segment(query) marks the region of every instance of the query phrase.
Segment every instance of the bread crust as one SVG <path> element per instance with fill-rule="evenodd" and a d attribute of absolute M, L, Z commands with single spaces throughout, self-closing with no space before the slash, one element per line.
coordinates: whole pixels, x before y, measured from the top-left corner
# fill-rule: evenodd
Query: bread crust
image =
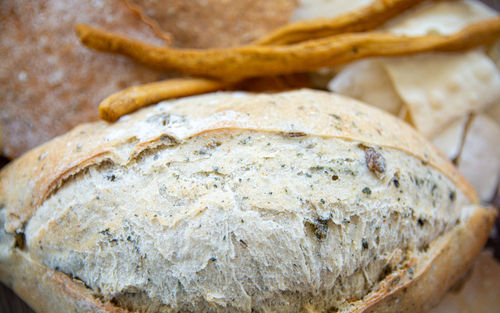
<path fill-rule="evenodd" d="M 482 208 L 478 207 L 476 213 L 468 219 L 466 224 L 462 225 L 440 238 L 429 247 L 425 261 L 415 265 L 415 275 L 412 280 L 408 272 L 409 268 L 405 268 L 398 272 L 391 274 L 391 278 L 387 279 L 383 287 L 371 296 L 352 312 L 426 312 L 440 301 L 442 297 L 459 278 L 466 274 L 481 251 L 489 235 L 489 231 L 484 232 L 492 228 L 496 215 L 493 209 Z"/>
<path fill-rule="evenodd" d="M 169 76 L 159 71 L 147 69 L 131 61 L 97 53 L 80 45 L 74 33 L 74 24 L 83 22 L 112 30 L 159 45 L 165 44 L 131 11 L 127 8 L 123 1 L 65 1 L 43 0 L 35 2 L 18 0 L 5 0 L 0 3 L 0 18 L 3 22 L 0 41 L 0 54 L 5 58 L 9 57 L 9 61 L 0 65 L 0 84 L 4 87 L 0 92 L 2 107 L 0 114 L 0 122 L 3 127 L 3 143 L 0 153 L 9 158 L 15 158 L 30 149 L 68 131 L 80 123 L 98 120 L 97 106 L 105 97 L 126 87 L 164 79 Z"/>
<path fill-rule="evenodd" d="M 63 273 L 55 271 L 42 264 L 30 258 L 29 254 L 19 250 L 15 250 L 7 262 L 1 261 L 0 276 L 3 282 L 11 288 L 26 302 L 37 312 L 42 313 L 85 312 L 103 312 L 124 313 L 129 311 L 117 307 L 108 302 L 104 303 L 92 295 L 89 289 L 85 287 L 82 282 L 71 278 Z"/>
<path fill-rule="evenodd" d="M 178 142 L 200 134 L 222 129 L 247 130 L 280 133 L 291 136 L 299 134 L 336 138 L 397 149 L 415 157 L 447 176 L 476 205 L 478 201 L 475 192 L 466 181 L 442 155 L 408 126 L 391 116 L 347 98 L 316 91 L 298 91 L 274 95 L 220 94 L 195 97 L 170 102 L 142 110 L 111 125 L 104 122 L 82 125 L 66 135 L 31 151 L 0 172 L 0 206 L 4 219 L 4 236 L 11 236 L 15 232 L 21 232 L 40 205 L 70 177 L 90 166 L 107 160 L 124 165 L 145 150 L 163 145 L 173 140 Z M 340 311 L 373 312 L 422 311 L 433 305 L 455 280 L 467 270 L 483 246 L 494 220 L 494 211 L 477 207 L 465 221 L 431 243 L 427 251 L 409 258 L 405 264 L 381 281 L 371 293 Z M 29 252 L 12 247 L 4 258 L 0 256 L 0 278 L 39 312 L 66 312 L 71 310 L 97 312 L 128 312 L 108 302 L 104 303 L 93 295 L 90 289 L 61 272 L 55 271 L 31 258 Z M 165 106 L 169 113 L 165 116 Z"/>
<path fill-rule="evenodd" d="M 366 313 L 371 312 L 424 312 L 436 304 L 457 279 L 466 273 L 481 250 L 488 237 L 489 231 L 495 220 L 494 210 L 478 208 L 475 213 L 463 224 L 453 230 L 430 246 L 424 263 L 418 264 L 412 264 L 386 277 L 375 292 L 368 294 L 364 299 L 357 301 L 349 308 L 341 311 L 346 312 Z M 103 303 L 90 292 L 80 281 L 72 279 L 63 273 L 55 271 L 40 263 L 30 258 L 28 254 L 22 251 L 14 250 L 8 261 L 2 261 L 0 268 L 0 279 L 9 286 L 25 301 L 39 313 L 64 313 L 72 311 L 83 312 L 108 312 L 123 313 L 130 312 L 107 302 Z M 409 273 L 410 267 L 416 272 L 411 280 Z M 312 309 L 308 312 L 316 312 Z"/>
<path fill-rule="evenodd" d="M 267 132 L 288 133 L 300 132 L 309 135 L 337 138 L 400 150 L 419 159 L 440 171 L 458 186 L 473 203 L 478 203 L 477 195 L 472 187 L 450 162 L 436 149 L 409 126 L 397 118 L 349 98 L 320 91 L 304 90 L 273 95 L 259 95 L 253 96 L 218 93 L 208 96 L 199 96 L 170 102 L 169 112 L 186 117 L 181 123 L 168 123 L 163 127 L 148 124 L 144 121 L 162 112 L 156 107 L 147 108 L 135 114 L 127 116 L 114 124 L 103 122 L 84 124 L 74 129 L 69 133 L 30 151 L 21 158 L 8 165 L 0 174 L 0 202 L 9 203 L 6 227 L 6 231 L 13 231 L 23 226 L 33 215 L 39 206 L 64 180 L 87 167 L 108 160 L 120 164 L 124 164 L 145 149 L 161 144 L 165 138 L 181 141 L 199 134 L 222 129 L 242 129 Z M 211 101 L 218 101 L 210 106 L 206 104 Z M 136 129 L 141 135 L 128 130 Z"/>

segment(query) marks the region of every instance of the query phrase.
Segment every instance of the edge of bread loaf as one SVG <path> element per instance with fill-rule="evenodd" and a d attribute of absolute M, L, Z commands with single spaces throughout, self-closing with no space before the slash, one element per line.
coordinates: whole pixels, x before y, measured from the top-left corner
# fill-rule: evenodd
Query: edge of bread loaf
<path fill-rule="evenodd" d="M 438 303 L 446 292 L 471 268 L 475 260 L 480 253 L 488 238 L 490 230 L 496 218 L 496 211 L 491 208 L 476 207 L 474 214 L 467 219 L 464 223 L 438 239 L 430 245 L 428 252 L 424 254 L 418 265 L 410 260 L 408 265 L 416 267 L 414 277 L 409 272 L 409 268 L 404 268 L 384 280 L 377 292 L 368 295 L 360 306 L 351 312 L 426 312 Z"/>

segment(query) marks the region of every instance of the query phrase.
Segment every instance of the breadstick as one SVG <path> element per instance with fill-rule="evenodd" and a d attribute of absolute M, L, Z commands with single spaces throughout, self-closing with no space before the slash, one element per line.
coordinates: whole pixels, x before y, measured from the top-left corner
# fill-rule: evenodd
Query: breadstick
<path fill-rule="evenodd" d="M 105 99 L 99 106 L 99 112 L 101 119 L 111 122 L 115 121 L 122 116 L 137 110 L 145 106 L 164 100 L 174 98 L 187 96 L 214 91 L 224 88 L 227 84 L 213 80 L 198 78 L 186 78 L 184 79 L 172 79 L 128 88 L 114 94 Z"/>
<path fill-rule="evenodd" d="M 431 51 L 459 51 L 490 43 L 500 36 L 500 17 L 471 24 L 453 35 L 430 35 L 411 37 L 379 32 L 374 32 L 343 34 L 287 46 L 247 46 L 234 48 L 201 50 L 177 49 L 149 45 L 142 42 L 90 27 L 86 25 L 77 25 L 77 31 L 81 41 L 86 45 L 97 50 L 125 55 L 137 62 L 158 69 L 173 71 L 190 75 L 211 77 L 227 81 L 236 81 L 249 77 L 276 75 L 310 71 L 325 67 L 329 67 L 347 63 L 358 59 L 377 56 L 399 56 Z"/>
<path fill-rule="evenodd" d="M 343 33 L 358 32 L 366 31 L 374 29 L 382 25 L 390 19 L 424 1 L 422 0 L 376 0 L 369 5 L 357 10 L 332 18 L 315 19 L 308 21 L 302 21 L 288 24 L 271 32 L 254 42 L 255 45 L 284 45 L 331 36 Z"/>

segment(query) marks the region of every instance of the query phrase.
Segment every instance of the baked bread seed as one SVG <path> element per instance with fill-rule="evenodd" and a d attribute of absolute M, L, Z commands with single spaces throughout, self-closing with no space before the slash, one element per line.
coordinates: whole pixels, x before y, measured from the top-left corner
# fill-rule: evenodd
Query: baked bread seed
<path fill-rule="evenodd" d="M 165 102 L 122 118 L 115 124 L 100 122 L 80 126 L 69 133 L 31 151 L 0 172 L 0 278 L 39 312 L 93 311 L 98 312 L 379 312 L 421 311 L 430 308 L 470 266 L 485 242 L 494 219 L 494 211 L 480 207 L 474 190 L 445 158 L 407 125 L 387 114 L 348 98 L 317 91 L 303 90 L 276 94 L 218 93 Z"/>

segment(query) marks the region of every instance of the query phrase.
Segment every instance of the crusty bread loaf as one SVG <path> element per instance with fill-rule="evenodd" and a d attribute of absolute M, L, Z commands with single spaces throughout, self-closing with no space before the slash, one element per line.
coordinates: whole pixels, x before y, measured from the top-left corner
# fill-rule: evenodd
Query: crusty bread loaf
<path fill-rule="evenodd" d="M 485 242 L 494 217 L 493 211 L 479 207 L 475 192 L 450 163 L 406 124 L 388 115 L 350 99 L 322 92 L 304 90 L 270 95 L 219 93 L 165 102 L 123 118 L 113 125 L 102 122 L 84 125 L 30 152 L 0 172 L 0 277 L 39 312 L 95 311 L 128 312 L 393 312 L 425 310 L 437 302 L 441 296 L 470 266 Z"/>

